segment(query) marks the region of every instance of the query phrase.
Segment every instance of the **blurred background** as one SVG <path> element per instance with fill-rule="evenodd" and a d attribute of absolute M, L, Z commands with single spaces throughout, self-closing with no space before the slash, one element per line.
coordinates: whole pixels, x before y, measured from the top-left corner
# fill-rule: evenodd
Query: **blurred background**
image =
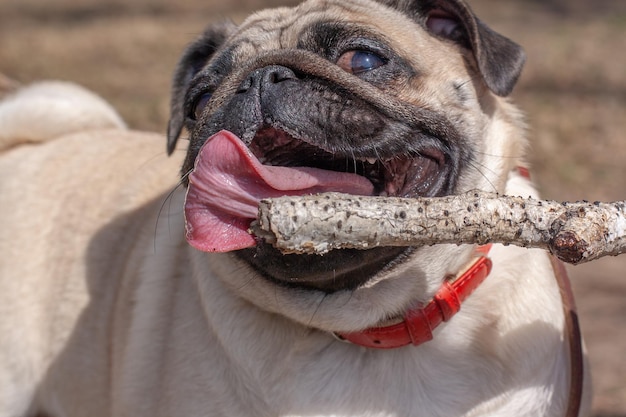
<path fill-rule="evenodd" d="M 529 58 L 524 74 L 513 96 L 527 114 L 532 151 L 533 175 L 544 198 L 560 200 L 626 200 L 626 0 L 470 0 L 477 14 L 492 27 L 521 44 L 526 50 Z M 194 39 L 208 22 L 228 17 L 238 22 L 251 10 L 271 6 L 296 4 L 285 0 L 0 0 L 0 72 L 22 83 L 43 79 L 59 79 L 75 81 L 99 93 L 116 107 L 132 128 L 164 132 L 168 117 L 170 80 L 173 69 L 185 45 Z M 595 387 L 594 417 L 626 417 L 626 259 L 625 255 L 569 268 L 577 298 L 580 318 L 590 354 Z"/>

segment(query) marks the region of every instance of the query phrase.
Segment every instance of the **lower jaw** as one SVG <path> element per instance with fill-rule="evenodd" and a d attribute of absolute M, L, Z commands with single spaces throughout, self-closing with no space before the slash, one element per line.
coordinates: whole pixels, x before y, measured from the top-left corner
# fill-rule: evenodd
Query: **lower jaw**
<path fill-rule="evenodd" d="M 276 249 L 267 244 L 260 244 L 254 248 L 238 251 L 237 255 L 267 279 L 281 286 L 332 293 L 345 290 L 350 291 L 362 286 L 378 273 L 394 266 L 399 258 L 413 251 L 411 248 L 378 248 L 367 250 L 336 250 L 322 256 L 314 255 L 283 255 Z"/>

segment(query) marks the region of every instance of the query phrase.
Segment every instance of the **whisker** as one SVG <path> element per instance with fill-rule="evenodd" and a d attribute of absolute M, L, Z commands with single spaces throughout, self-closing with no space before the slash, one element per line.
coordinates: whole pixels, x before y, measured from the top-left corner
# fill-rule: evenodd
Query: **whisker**
<path fill-rule="evenodd" d="M 478 162 L 475 158 L 471 158 L 466 161 L 468 165 L 475 169 L 482 177 L 488 181 L 490 185 L 494 192 L 498 191 L 496 186 L 489 179 L 486 173 L 496 174 L 496 172 L 487 165 L 483 163 Z M 519 160 L 524 156 L 519 154 L 518 155 L 510 154 L 512 155 L 495 154 L 484 152 L 479 151 L 475 153 L 486 157 L 502 159 L 507 160 Z"/>
<path fill-rule="evenodd" d="M 159 221 L 164 210 L 165 205 L 169 203 L 168 209 L 168 213 L 171 213 L 171 208 L 172 198 L 175 192 L 182 186 L 184 186 L 187 177 L 191 174 L 192 170 L 190 170 L 183 175 L 177 184 L 167 195 L 160 206 L 155 224 L 154 233 L 153 244 L 154 254 L 157 250 L 157 237 L 158 233 Z M 170 237 L 172 232 L 170 227 L 169 218 L 168 214 L 168 230 Z"/>
<path fill-rule="evenodd" d="M 493 190 L 493 192 L 497 192 L 498 190 L 497 188 L 485 173 L 485 172 L 489 172 L 493 174 L 496 172 L 492 170 L 492 169 L 485 165 L 477 162 L 475 161 L 468 161 L 468 165 L 475 169 L 489 184 Z"/>
<path fill-rule="evenodd" d="M 311 317 L 308 323 L 307 322 L 307 327 L 313 327 L 312 324 L 317 313 L 320 310 L 321 306 L 325 300 L 328 295 L 329 294 L 324 294 L 319 302 L 316 307 L 315 310 L 311 316 Z"/>
<path fill-rule="evenodd" d="M 479 151 L 474 153 L 485 156 L 490 157 L 505 159 L 519 159 L 523 157 L 523 155 L 509 155 L 495 154 Z"/>
<path fill-rule="evenodd" d="M 256 274 L 249 274 L 250 276 L 250 278 L 243 283 L 243 284 L 238 287 L 235 288 L 235 292 L 236 290 L 237 292 L 242 290 L 251 283 L 257 278 L 255 275 Z M 234 272 L 244 271 L 245 267 L 243 266 L 242 266 L 235 270 L 237 271 Z"/>

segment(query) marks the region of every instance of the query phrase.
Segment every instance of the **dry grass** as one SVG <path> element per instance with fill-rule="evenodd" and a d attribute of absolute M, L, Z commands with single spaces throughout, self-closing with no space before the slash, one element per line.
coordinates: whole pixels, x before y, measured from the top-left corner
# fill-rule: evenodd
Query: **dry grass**
<path fill-rule="evenodd" d="M 545 197 L 564 200 L 626 200 L 626 134 L 626 56 L 623 51 L 626 38 L 626 2 L 618 0 L 587 1 L 583 0 L 473 0 L 474 8 L 484 20 L 525 47 L 529 56 L 527 69 L 513 97 L 527 111 L 533 150 L 533 172 Z M 281 1 L 249 0 L 222 2 L 206 0 L 54 0 L 3 0 L 0 4 L 0 71 L 24 83 L 43 78 L 55 78 L 76 81 L 98 92 L 116 106 L 132 127 L 163 132 L 167 121 L 171 72 L 185 44 L 192 40 L 209 21 L 229 15 L 238 20 L 249 10 Z M 595 412 L 599 416 L 626 416 L 626 302 L 625 257 L 600 261 L 571 270 L 593 365 L 596 388 Z"/>

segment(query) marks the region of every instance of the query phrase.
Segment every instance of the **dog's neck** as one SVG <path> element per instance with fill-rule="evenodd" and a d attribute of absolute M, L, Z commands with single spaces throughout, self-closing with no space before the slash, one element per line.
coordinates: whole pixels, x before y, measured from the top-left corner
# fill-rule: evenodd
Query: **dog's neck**
<path fill-rule="evenodd" d="M 369 348 L 386 349 L 398 348 L 409 345 L 418 345 L 433 339 L 432 331 L 443 322 L 450 320 L 460 309 L 462 303 L 487 277 L 491 271 L 492 263 L 487 256 L 491 245 L 478 247 L 476 255 L 469 265 L 456 275 L 445 280 L 436 294 L 426 305 L 408 310 L 401 321 L 390 325 L 366 329 L 358 332 L 336 333 L 337 337 L 344 341 Z"/>
<path fill-rule="evenodd" d="M 408 310 L 402 319 L 388 325 L 370 328 L 357 332 L 335 333 L 335 336 L 344 341 L 369 348 L 390 349 L 411 345 L 419 345 L 433 339 L 433 330 L 443 322 L 450 320 L 460 309 L 462 303 L 487 277 L 491 271 L 492 264 L 487 255 L 491 247 L 491 244 L 477 248 L 476 255 L 467 267 L 463 269 L 456 275 L 445 280 L 440 288 L 433 298 L 423 306 Z M 517 166 L 513 171 L 525 179 L 530 179 L 530 173 L 527 167 Z"/>

